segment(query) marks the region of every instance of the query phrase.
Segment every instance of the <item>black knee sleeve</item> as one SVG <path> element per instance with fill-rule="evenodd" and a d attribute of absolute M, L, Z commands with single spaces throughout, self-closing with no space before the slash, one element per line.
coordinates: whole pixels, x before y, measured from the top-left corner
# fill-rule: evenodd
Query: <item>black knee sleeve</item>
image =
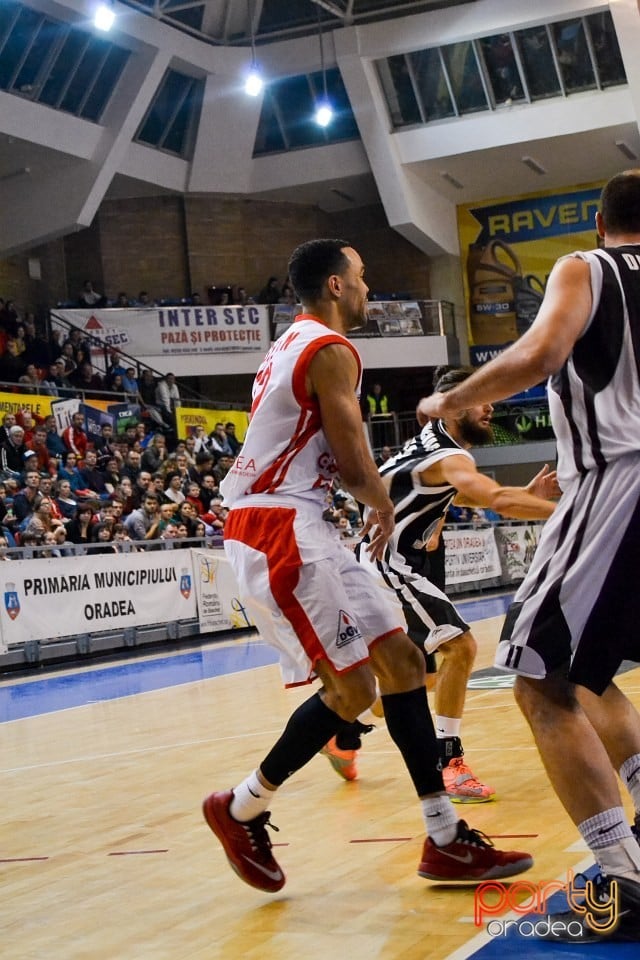
<path fill-rule="evenodd" d="M 303 766 L 333 737 L 344 722 L 339 715 L 326 706 L 317 692 L 295 710 L 289 719 L 282 735 L 260 765 L 260 769 L 266 780 L 275 786 L 280 786 L 286 779 Z"/>
<path fill-rule="evenodd" d="M 391 737 L 399 748 L 419 797 L 444 790 L 440 760 L 435 731 L 428 705 L 426 690 L 422 687 L 409 692 L 382 695 L 382 701 L 386 722 Z"/>

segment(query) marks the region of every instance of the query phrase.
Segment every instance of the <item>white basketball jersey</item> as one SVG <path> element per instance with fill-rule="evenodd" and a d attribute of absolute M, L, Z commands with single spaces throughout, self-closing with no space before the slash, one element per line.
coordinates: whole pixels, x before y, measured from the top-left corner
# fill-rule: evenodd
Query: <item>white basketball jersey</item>
<path fill-rule="evenodd" d="M 330 344 L 343 344 L 351 350 L 358 363 L 358 394 L 360 390 L 361 363 L 358 353 L 349 340 L 310 315 L 303 314 L 298 317 L 287 331 L 273 344 L 259 368 L 253 385 L 251 418 L 242 449 L 220 486 L 225 505 L 231 508 L 252 504 L 270 502 L 265 498 L 274 497 L 274 502 L 293 497 L 316 503 L 324 510 L 328 491 L 337 471 L 335 460 L 323 431 L 318 401 L 306 394 L 305 381 L 310 363 L 318 350 Z"/>

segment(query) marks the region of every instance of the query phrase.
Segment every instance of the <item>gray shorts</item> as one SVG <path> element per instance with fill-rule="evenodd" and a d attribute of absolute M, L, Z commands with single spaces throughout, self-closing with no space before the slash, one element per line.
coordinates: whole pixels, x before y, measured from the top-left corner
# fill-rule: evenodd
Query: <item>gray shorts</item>
<path fill-rule="evenodd" d="M 566 665 L 571 681 L 601 695 L 613 678 L 623 660 L 640 661 L 640 589 L 638 585 L 640 566 L 640 457 L 640 453 L 624 457 L 575 479 L 564 491 L 557 509 L 545 525 L 531 568 L 516 595 L 506 618 L 496 656 L 496 667 L 537 680 Z"/>

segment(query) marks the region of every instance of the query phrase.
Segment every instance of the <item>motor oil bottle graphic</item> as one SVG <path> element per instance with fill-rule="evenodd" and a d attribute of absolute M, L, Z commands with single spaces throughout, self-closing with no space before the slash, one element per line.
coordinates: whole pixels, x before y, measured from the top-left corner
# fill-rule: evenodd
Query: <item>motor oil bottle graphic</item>
<path fill-rule="evenodd" d="M 469 247 L 467 262 L 467 274 L 470 302 L 470 327 L 473 344 L 500 344 L 515 340 L 518 335 L 516 307 L 516 292 L 522 285 L 522 270 L 516 253 L 503 241 L 497 239 L 484 246 L 474 244 Z"/>
<path fill-rule="evenodd" d="M 545 285 L 538 277 L 532 274 L 528 274 L 523 277 L 516 277 L 514 285 L 515 295 L 516 327 L 519 336 L 527 331 L 535 319 L 544 297 Z"/>

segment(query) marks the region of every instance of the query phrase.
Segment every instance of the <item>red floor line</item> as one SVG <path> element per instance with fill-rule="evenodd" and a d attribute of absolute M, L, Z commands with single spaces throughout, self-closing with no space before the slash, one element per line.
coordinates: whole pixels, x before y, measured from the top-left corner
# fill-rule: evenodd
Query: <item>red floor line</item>
<path fill-rule="evenodd" d="M 153 850 L 143 850 L 121 851 L 110 852 L 107 856 L 118 856 L 139 855 L 150 854 L 167 853 L 169 849 L 157 849 Z"/>
<path fill-rule="evenodd" d="M 362 843 L 395 842 L 404 842 L 409 841 L 413 839 L 412 837 L 383 837 L 381 838 L 375 838 L 353 839 L 348 842 L 353 843 Z"/>
<path fill-rule="evenodd" d="M 0 863 L 30 862 L 35 861 L 45 861 L 50 858 L 47 856 L 40 857 L 31 857 L 9 858 L 1 858 Z"/>
<path fill-rule="evenodd" d="M 539 837 L 539 834 L 527 833 L 529 834 L 488 834 L 487 836 L 491 839 L 508 839 L 535 838 Z"/>

